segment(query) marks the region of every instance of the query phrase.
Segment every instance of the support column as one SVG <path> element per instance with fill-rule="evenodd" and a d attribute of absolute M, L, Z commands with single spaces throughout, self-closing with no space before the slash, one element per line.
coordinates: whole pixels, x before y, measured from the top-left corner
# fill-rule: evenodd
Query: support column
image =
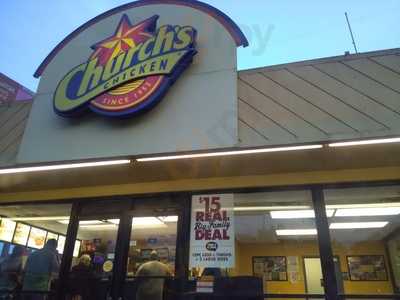
<path fill-rule="evenodd" d="M 60 267 L 59 276 L 59 282 L 56 293 L 57 295 L 56 299 L 64 299 L 65 292 L 67 287 L 72 261 L 75 244 L 76 239 L 79 226 L 79 218 L 81 207 L 79 202 L 73 202 L 71 210 L 70 220 L 68 225 L 67 230 L 65 245 Z"/>
<path fill-rule="evenodd" d="M 312 199 L 316 217 L 315 218 L 316 225 L 318 233 L 318 239 L 320 256 L 325 290 L 325 296 L 327 300 L 335 300 L 339 299 L 338 294 L 338 290 L 335 272 L 334 258 L 332 248 L 330 236 L 328 219 L 326 213 L 325 203 L 323 191 L 321 187 L 314 187 L 312 190 Z"/>
<path fill-rule="evenodd" d="M 176 259 L 175 264 L 176 276 L 179 280 L 179 286 L 176 286 L 177 290 L 176 291 L 177 293 L 181 293 L 185 292 L 185 286 L 188 279 L 189 273 L 189 258 L 190 236 L 191 209 L 191 195 L 187 194 L 181 196 L 180 210 L 178 222 L 178 227 L 176 247 Z"/>
<path fill-rule="evenodd" d="M 125 282 L 126 278 L 127 268 L 127 261 L 129 253 L 131 231 L 132 227 L 132 218 L 129 214 L 127 209 L 122 213 L 119 224 L 115 252 L 114 267 L 112 281 L 112 287 L 111 294 L 113 300 L 121 299 L 123 292 Z"/>

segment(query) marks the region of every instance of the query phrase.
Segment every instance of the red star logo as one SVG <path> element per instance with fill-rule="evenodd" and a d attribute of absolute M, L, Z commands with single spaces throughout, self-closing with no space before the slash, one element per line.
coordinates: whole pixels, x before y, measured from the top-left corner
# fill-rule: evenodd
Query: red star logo
<path fill-rule="evenodd" d="M 124 14 L 120 21 L 120 22 L 114 35 L 92 46 L 94 52 L 89 59 L 99 58 L 99 64 L 104 66 L 109 60 L 114 58 L 120 54 L 127 51 L 131 48 L 135 47 L 136 45 L 144 42 L 153 36 L 156 28 L 156 23 L 159 16 L 156 15 L 137 24 L 132 26 L 127 15 Z"/>

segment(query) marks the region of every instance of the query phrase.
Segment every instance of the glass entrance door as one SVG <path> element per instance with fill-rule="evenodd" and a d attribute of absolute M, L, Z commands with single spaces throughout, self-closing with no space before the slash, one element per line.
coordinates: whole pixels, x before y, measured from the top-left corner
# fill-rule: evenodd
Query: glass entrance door
<path fill-rule="evenodd" d="M 72 223 L 68 241 L 74 239 L 75 243 L 74 255 L 71 259 L 71 267 L 66 269 L 68 274 L 64 283 L 63 292 L 67 299 L 144 299 L 148 293 L 152 299 L 157 300 L 166 290 L 163 285 L 178 277 L 183 278 L 187 269 L 186 261 L 188 242 L 183 237 L 187 235 L 184 231 L 187 227 L 181 220 L 190 218 L 189 203 L 183 198 L 175 199 L 166 197 L 162 198 L 138 199 L 126 198 L 115 200 L 96 200 L 85 203 L 81 203 Z M 143 298 L 135 297 L 141 293 Z"/>
<path fill-rule="evenodd" d="M 131 232 L 129 244 L 129 249 L 127 261 L 127 271 L 123 299 L 127 300 L 142 299 L 148 299 L 161 300 L 164 293 L 166 293 L 166 286 L 173 281 L 176 275 L 177 253 L 178 225 L 181 213 L 180 207 L 176 203 L 165 201 L 163 206 L 153 202 L 146 202 L 136 201 L 131 214 Z"/>
<path fill-rule="evenodd" d="M 66 299 L 110 299 L 117 298 L 112 295 L 115 274 L 118 272 L 115 261 L 119 253 L 117 253 L 119 238 L 119 225 L 121 216 L 123 211 L 131 207 L 130 201 L 99 200 L 81 204 L 80 211 L 78 218 L 78 223 L 75 247 L 67 282 L 65 286 L 66 294 Z"/>

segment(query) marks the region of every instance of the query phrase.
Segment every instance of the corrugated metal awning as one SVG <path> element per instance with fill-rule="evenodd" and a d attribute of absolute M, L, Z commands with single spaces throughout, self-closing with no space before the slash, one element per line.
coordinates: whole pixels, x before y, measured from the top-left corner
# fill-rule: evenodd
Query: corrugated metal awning
<path fill-rule="evenodd" d="M 29 101 L 30 102 L 13 102 L 6 105 L 0 106 L 0 166 L 4 166 L 11 165 L 15 164 L 16 156 L 20 145 L 31 108 L 33 102 Z"/>
<path fill-rule="evenodd" d="M 364 138 L 400 135 L 400 48 L 382 51 L 328 58 L 242 71 L 238 75 L 239 127 L 239 145 L 243 147 L 291 144 Z"/>

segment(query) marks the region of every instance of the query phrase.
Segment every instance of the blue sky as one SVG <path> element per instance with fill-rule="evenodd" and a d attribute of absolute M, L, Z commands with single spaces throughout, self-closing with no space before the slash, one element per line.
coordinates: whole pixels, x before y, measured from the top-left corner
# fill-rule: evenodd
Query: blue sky
<path fill-rule="evenodd" d="M 343 54 L 347 50 L 354 52 L 344 15 L 346 10 L 349 14 L 359 51 L 362 52 L 400 47 L 400 1 L 396 0 L 377 1 L 373 0 L 345 0 L 325 1 L 309 0 L 305 1 L 283 0 L 204 0 L 208 3 L 220 9 L 232 17 L 248 36 L 251 46 L 244 49 L 239 49 L 238 61 L 239 69 L 244 69 Z M 132 1 L 124 0 L 4 0 L 0 5 L 1 50 L 0 61 L 0 71 L 23 84 L 32 90 L 36 90 L 38 81 L 32 75 L 40 63 L 61 40 L 78 26 L 99 14 L 112 8 Z"/>

